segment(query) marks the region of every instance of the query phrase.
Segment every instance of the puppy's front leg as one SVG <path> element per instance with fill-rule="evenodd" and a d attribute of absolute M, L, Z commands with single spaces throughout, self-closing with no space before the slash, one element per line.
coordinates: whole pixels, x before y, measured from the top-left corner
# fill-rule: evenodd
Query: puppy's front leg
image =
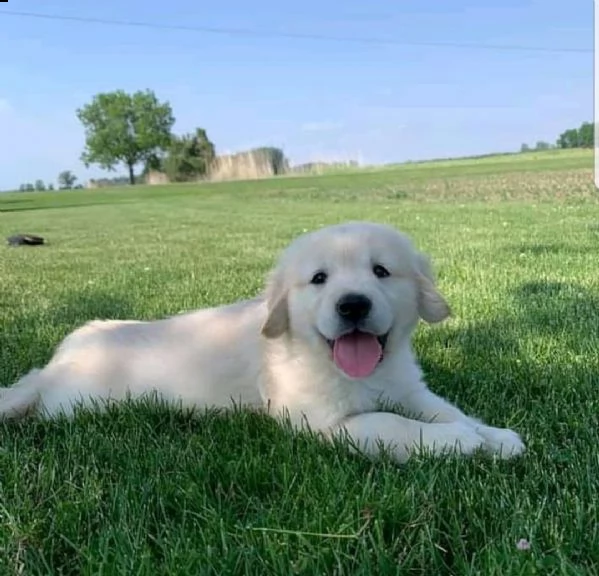
<path fill-rule="evenodd" d="M 455 406 L 435 394 L 423 384 L 418 389 L 404 395 L 400 395 L 396 400 L 400 403 L 403 408 L 416 418 L 421 418 L 428 422 L 446 423 L 459 422 L 469 425 L 475 429 L 477 433 L 485 439 L 484 448 L 489 452 L 498 454 L 506 459 L 519 454 L 525 450 L 525 446 L 519 435 L 513 430 L 488 426 L 477 419 L 466 415 Z"/>
<path fill-rule="evenodd" d="M 371 456 L 378 456 L 381 444 L 391 451 L 396 461 L 402 463 L 409 459 L 410 454 L 422 447 L 430 451 L 434 454 L 439 454 L 454 451 L 463 454 L 470 454 L 483 445 L 485 440 L 473 427 L 461 422 L 441 423 L 427 423 L 409 419 L 389 412 L 371 412 L 348 417 L 340 423 L 337 432 L 346 432 L 359 450 Z"/>

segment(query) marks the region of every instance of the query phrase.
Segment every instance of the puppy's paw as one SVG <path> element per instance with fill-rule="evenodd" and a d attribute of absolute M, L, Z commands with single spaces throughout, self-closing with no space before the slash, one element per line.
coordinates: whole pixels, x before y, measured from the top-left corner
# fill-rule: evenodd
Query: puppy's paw
<path fill-rule="evenodd" d="M 475 429 L 478 434 L 484 438 L 484 445 L 483 447 L 486 451 L 496 455 L 503 459 L 508 459 L 521 454 L 526 450 L 525 445 L 518 433 L 510 429 L 504 428 L 499 428 L 483 425 L 477 425 Z"/>
<path fill-rule="evenodd" d="M 456 452 L 463 455 L 469 455 L 474 453 L 478 449 L 484 446 L 485 442 L 485 438 L 477 432 L 475 428 L 466 423 L 458 422 L 451 422 L 453 423 L 431 424 L 422 430 L 422 446 L 436 455 Z"/>

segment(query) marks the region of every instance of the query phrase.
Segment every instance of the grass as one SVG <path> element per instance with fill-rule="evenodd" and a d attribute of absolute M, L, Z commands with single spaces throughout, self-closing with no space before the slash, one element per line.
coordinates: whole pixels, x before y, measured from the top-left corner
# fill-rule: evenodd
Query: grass
<path fill-rule="evenodd" d="M 48 575 L 265 574 L 594 574 L 599 563 L 598 499 L 599 487 L 599 393 L 596 388 L 599 365 L 599 281 L 595 270 L 599 237 L 599 206 L 592 183 L 591 158 L 553 155 L 532 159 L 426 164 L 357 173 L 209 185 L 0 195 L 0 233 L 29 232 L 45 235 L 50 244 L 39 248 L 0 248 L 0 384 L 9 385 L 31 367 L 43 364 L 61 338 L 78 325 L 94 317 L 154 318 L 201 306 L 219 304 L 256 294 L 277 251 L 303 230 L 348 219 L 370 219 L 393 223 L 408 232 L 434 259 L 441 289 L 453 306 L 454 318 L 439 327 L 420 326 L 414 345 L 432 388 L 495 425 L 515 427 L 526 439 L 529 453 L 517 460 L 499 463 L 481 455 L 471 459 L 416 459 L 401 467 L 386 460 L 371 463 L 352 455 L 341 445 L 325 446 L 307 435 L 295 436 L 263 417 L 239 413 L 227 416 L 212 411 L 197 419 L 159 407 L 125 406 L 104 417 L 81 413 L 75 422 L 0 424 L 0 574 Z M 528 539 L 530 551 L 517 550 L 516 541 Z"/>

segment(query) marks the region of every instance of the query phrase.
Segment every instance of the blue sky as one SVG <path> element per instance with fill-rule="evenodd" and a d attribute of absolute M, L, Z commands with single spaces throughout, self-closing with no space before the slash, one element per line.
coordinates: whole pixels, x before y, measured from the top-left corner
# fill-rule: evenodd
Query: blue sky
<path fill-rule="evenodd" d="M 174 132 L 183 133 L 203 126 L 221 153 L 262 145 L 282 146 L 293 162 L 353 159 L 379 163 L 519 149 L 521 142 L 553 141 L 562 130 L 592 119 L 593 53 L 553 53 L 374 44 L 203 33 L 32 19 L 2 14 L 7 10 L 203 27 L 247 28 L 270 32 L 377 38 L 399 42 L 447 42 L 581 48 L 593 47 L 593 6 L 591 0 L 371 0 L 370 6 L 356 0 L 305 0 L 295 5 L 272 0 L 201 2 L 190 0 L 105 0 L 101 2 L 63 0 L 13 0 L 0 6 L 0 190 L 39 178 L 55 182 L 59 170 L 72 169 L 82 180 L 103 174 L 99 169 L 86 170 L 78 160 L 85 140 L 74 111 L 99 91 L 150 89 L 172 105 L 177 119 Z"/>

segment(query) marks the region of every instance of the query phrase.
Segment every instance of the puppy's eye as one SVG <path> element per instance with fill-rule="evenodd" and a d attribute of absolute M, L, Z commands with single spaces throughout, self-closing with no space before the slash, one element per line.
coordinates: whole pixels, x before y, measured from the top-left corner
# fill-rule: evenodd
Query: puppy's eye
<path fill-rule="evenodd" d="M 323 284 L 325 283 L 327 279 L 327 275 L 326 273 L 321 271 L 322 272 L 317 272 L 312 278 L 310 282 L 312 284 L 318 285 Z"/>
<path fill-rule="evenodd" d="M 385 278 L 389 276 L 390 276 L 390 272 L 384 267 L 381 265 L 376 264 L 373 268 L 373 273 L 379 278 Z"/>

